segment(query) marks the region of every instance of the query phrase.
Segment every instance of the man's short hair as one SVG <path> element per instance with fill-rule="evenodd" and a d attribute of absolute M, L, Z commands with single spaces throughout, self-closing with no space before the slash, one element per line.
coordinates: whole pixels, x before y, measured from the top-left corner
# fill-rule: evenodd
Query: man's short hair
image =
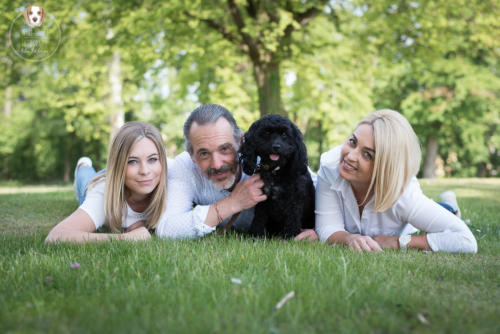
<path fill-rule="evenodd" d="M 216 122 L 221 117 L 225 118 L 230 124 L 232 128 L 233 132 L 233 137 L 238 146 L 242 134 L 242 130 L 238 127 L 234 118 L 231 114 L 227 109 L 220 105 L 214 104 L 206 104 L 200 106 L 191 112 L 190 116 L 189 116 L 184 125 L 184 134 L 186 150 L 191 154 L 193 153 L 193 148 L 189 138 L 189 133 L 193 122 L 195 122 L 199 125 L 211 124 Z"/>

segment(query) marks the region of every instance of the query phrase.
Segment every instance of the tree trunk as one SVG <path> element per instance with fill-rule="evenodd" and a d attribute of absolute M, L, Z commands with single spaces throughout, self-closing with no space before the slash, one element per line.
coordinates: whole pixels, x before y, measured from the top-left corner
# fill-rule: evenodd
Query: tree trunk
<path fill-rule="evenodd" d="M 280 86 L 280 66 L 279 62 L 270 62 L 272 63 L 256 64 L 254 62 L 254 76 L 257 84 L 258 92 L 259 108 L 261 116 L 268 114 L 281 114 L 287 116 L 282 104 Z"/>
<path fill-rule="evenodd" d="M 122 95 L 121 69 L 120 52 L 116 50 L 113 53 L 111 61 L 109 67 L 109 81 L 111 89 L 110 107 L 111 113 L 110 112 L 111 135 L 110 140 L 118 130 L 124 123 L 124 115 Z"/>
<path fill-rule="evenodd" d="M 6 87 L 5 94 L 4 113 L 6 117 L 9 117 L 11 115 L 12 109 L 12 85 L 11 87 L 10 85 Z"/>
<path fill-rule="evenodd" d="M 435 178 L 436 161 L 438 150 L 438 143 L 437 138 L 430 136 L 426 137 L 426 151 L 424 161 L 423 174 L 423 178 Z"/>
<path fill-rule="evenodd" d="M 7 61 L 6 78 L 5 78 L 7 82 L 7 86 L 5 90 L 5 94 L 4 111 L 5 116 L 8 117 L 11 115 L 12 109 L 12 86 L 11 82 L 12 70 L 12 64 L 13 64 L 12 60 L 8 55 L 6 59 Z M 8 50 L 11 44 L 10 42 L 10 38 L 6 38 L 6 50 Z"/>
<path fill-rule="evenodd" d="M 476 177 L 480 177 L 483 178 L 488 176 L 488 173 L 487 164 L 483 162 L 481 162 L 477 164 L 477 170 Z"/>
<path fill-rule="evenodd" d="M 70 158 L 70 153 L 68 149 L 66 148 L 64 155 L 64 173 L 63 178 L 64 182 L 69 182 L 70 180 L 71 163 Z"/>

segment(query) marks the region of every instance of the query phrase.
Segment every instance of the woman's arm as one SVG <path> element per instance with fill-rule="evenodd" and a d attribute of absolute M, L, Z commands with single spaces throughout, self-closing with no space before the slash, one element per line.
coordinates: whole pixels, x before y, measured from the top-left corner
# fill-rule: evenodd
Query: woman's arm
<path fill-rule="evenodd" d="M 351 249 L 361 252 L 363 251 L 370 252 L 376 251 L 378 252 L 382 251 L 382 249 L 378 242 L 368 236 L 363 236 L 359 234 L 352 234 L 345 231 L 339 231 L 332 234 L 327 240 L 327 244 L 334 244 L 334 243 L 347 245 Z"/>
<path fill-rule="evenodd" d="M 379 234 L 373 238 L 382 248 L 395 249 L 400 249 L 399 238 L 398 236 L 388 236 Z M 427 235 L 411 235 L 411 241 L 407 244 L 407 248 L 413 248 L 421 250 L 431 250 L 427 240 Z"/>
<path fill-rule="evenodd" d="M 382 251 L 381 247 L 371 237 L 358 234 L 352 234 L 346 231 L 343 213 L 344 209 L 341 197 L 342 195 L 331 188 L 330 176 L 326 175 L 324 170 L 320 169 L 317 180 L 315 214 L 316 212 L 316 225 L 315 229 L 321 241 L 325 241 L 329 244 L 343 244 L 356 251 Z"/>
<path fill-rule="evenodd" d="M 93 233 L 96 229 L 95 225 L 91 218 L 84 210 L 79 208 L 69 216 L 55 226 L 49 233 L 45 240 L 46 243 L 53 243 L 59 241 L 81 243 L 95 241 L 106 241 L 112 239 L 134 240 L 135 241 L 146 240 L 151 237 L 147 229 L 142 227 L 133 230 L 133 231 L 122 234 L 104 233 Z"/>
<path fill-rule="evenodd" d="M 418 182 L 415 178 L 408 190 L 410 194 L 403 194 L 403 201 L 401 201 L 399 210 L 404 212 L 403 220 L 420 230 L 427 233 L 425 237 L 429 247 L 433 251 L 439 251 L 461 253 L 477 253 L 477 241 L 470 230 L 463 221 L 434 201 L 430 199 L 421 192 Z M 412 242 L 408 245 L 411 247 L 416 237 L 424 238 L 422 236 L 412 236 Z"/>
<path fill-rule="evenodd" d="M 330 177 L 326 175 L 322 166 L 318 174 L 315 198 L 315 229 L 320 241 L 326 241 L 334 233 L 338 231 L 345 231 L 345 227 L 342 209 L 342 203 L 340 197 L 342 195 L 331 189 L 331 184 Z"/>

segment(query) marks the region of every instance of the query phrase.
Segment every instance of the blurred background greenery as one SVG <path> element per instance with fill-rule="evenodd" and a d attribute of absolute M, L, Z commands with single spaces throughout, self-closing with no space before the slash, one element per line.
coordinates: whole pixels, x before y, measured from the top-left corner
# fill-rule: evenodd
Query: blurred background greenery
<path fill-rule="evenodd" d="M 187 114 L 200 103 L 219 103 L 231 110 L 243 130 L 264 113 L 281 113 L 291 118 L 304 133 L 313 169 L 318 167 L 320 153 L 341 143 L 360 119 L 375 109 L 388 108 L 398 110 L 408 118 L 418 134 L 423 150 L 421 177 L 447 176 L 497 176 L 500 169 L 499 95 L 500 5 L 499 0 L 378 0 L 374 1 L 340 0 L 255 0 L 83 1 L 46 0 L 38 3 L 46 10 L 45 27 L 30 29 L 50 35 L 44 45 L 55 53 L 42 60 L 32 55 L 20 57 L 17 41 L 22 37 L 23 13 L 30 1 L 0 0 L 2 11 L 0 17 L 0 179 L 21 182 L 70 181 L 73 166 L 80 155 L 90 155 L 98 167 L 104 167 L 110 134 L 125 121 L 142 120 L 151 122 L 161 129 L 170 157 L 183 151 L 182 126 Z"/>

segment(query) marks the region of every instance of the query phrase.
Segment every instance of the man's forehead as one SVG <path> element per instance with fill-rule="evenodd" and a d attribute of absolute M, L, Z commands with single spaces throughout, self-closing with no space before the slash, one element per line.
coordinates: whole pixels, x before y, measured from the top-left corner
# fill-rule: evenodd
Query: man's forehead
<path fill-rule="evenodd" d="M 232 126 L 230 124 L 225 118 L 220 118 L 215 122 L 201 125 L 195 122 L 192 125 L 189 134 L 190 140 L 193 146 L 194 151 L 201 149 L 211 150 L 227 144 L 235 145 Z"/>
<path fill-rule="evenodd" d="M 201 130 L 209 130 L 228 131 L 232 133 L 232 127 L 228 120 L 227 121 L 224 117 L 220 117 L 214 122 L 207 123 L 203 124 L 199 124 L 199 123 L 195 121 L 191 124 L 190 131 L 190 135 L 192 135 L 200 131 Z"/>

